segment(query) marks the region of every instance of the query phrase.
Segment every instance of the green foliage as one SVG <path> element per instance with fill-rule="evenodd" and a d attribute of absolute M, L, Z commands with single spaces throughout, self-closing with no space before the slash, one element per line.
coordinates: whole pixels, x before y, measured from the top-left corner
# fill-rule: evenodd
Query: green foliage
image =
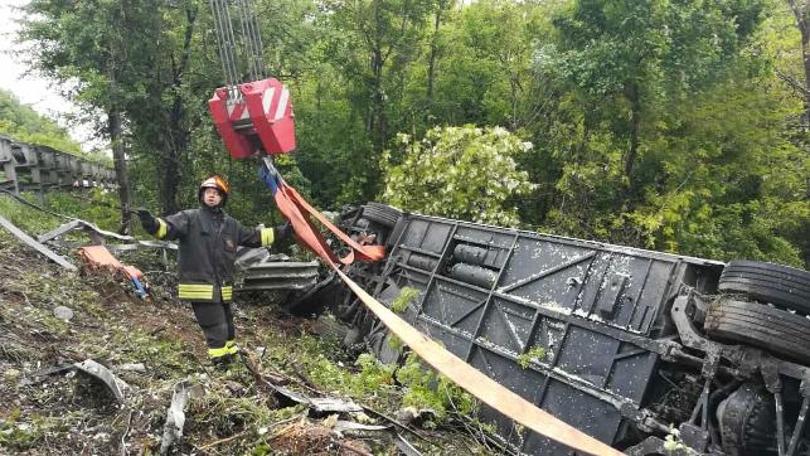
<path fill-rule="evenodd" d="M 117 230 L 120 213 L 115 196 L 102 189 L 94 189 L 89 192 L 80 191 L 75 193 L 57 192 L 47 192 L 41 201 L 35 193 L 23 193 L 21 196 L 28 201 L 40 205 L 45 209 L 54 213 L 86 220 L 97 224 L 100 228 L 113 231 Z M 49 213 L 42 212 L 27 206 L 7 195 L 0 194 L 0 213 L 18 227 L 30 234 L 41 234 L 56 227 L 68 221 Z"/>
<path fill-rule="evenodd" d="M 405 346 L 404 342 L 400 338 L 393 334 L 389 334 L 387 344 L 390 349 L 400 352 Z"/>
<path fill-rule="evenodd" d="M 397 164 L 393 163 L 395 154 L 388 152 L 383 167 L 386 171 L 385 186 L 382 199 L 393 205 L 411 211 L 507 226 L 516 226 L 519 222 L 516 208 L 512 205 L 516 197 L 527 194 L 533 187 L 526 172 L 518 169 L 516 159 L 531 148 L 531 143 L 525 142 L 502 128 L 479 128 L 468 125 L 461 127 L 434 128 L 428 131 L 422 141 L 415 141 L 406 135 L 400 135 L 400 148 L 396 153 Z"/>
<path fill-rule="evenodd" d="M 555 233 L 722 259 L 744 257 L 807 265 L 810 260 L 810 220 L 807 197 L 808 137 L 801 119 L 804 95 L 794 87 L 804 78 L 799 33 L 784 0 L 664 1 L 559 0 L 543 2 L 488 0 L 460 4 L 452 1 L 366 0 L 354 3 L 304 0 L 257 1 L 259 25 L 266 45 L 265 62 L 291 89 L 296 111 L 298 150 L 281 172 L 324 210 L 380 196 L 405 209 L 502 225 L 536 227 Z M 197 0 L 152 4 L 92 2 L 76 6 L 51 0 L 35 0 L 21 38 L 32 44 L 33 67 L 65 83 L 92 118 L 115 101 L 124 114 L 132 186 L 139 204 L 167 211 L 196 206 L 196 185 L 209 173 L 226 174 L 234 188 L 228 211 L 247 224 L 279 222 L 269 192 L 256 179 L 255 162 L 230 160 L 210 121 L 205 101 L 222 82 L 208 5 Z M 514 133 L 498 137 L 496 124 Z"/>
<path fill-rule="evenodd" d="M 35 448 L 44 441 L 51 432 L 62 430 L 58 420 L 50 416 L 37 414 L 22 419 L 20 409 L 12 409 L 5 420 L 0 420 L 0 448 L 4 448 L 16 451 L 23 451 Z"/>
<path fill-rule="evenodd" d="M 422 365 L 417 355 L 411 353 L 406 359 L 405 364 L 396 371 L 396 379 L 407 390 L 402 400 L 402 405 L 414 407 L 418 409 L 426 408 L 435 411 L 438 419 L 443 421 L 447 416 L 448 412 L 456 412 L 464 416 L 471 416 L 475 414 L 478 404 L 472 396 L 457 386 L 444 376 L 440 375 Z"/>
<path fill-rule="evenodd" d="M 540 361 L 545 359 L 547 352 L 544 347 L 535 346 L 526 352 L 518 356 L 517 361 L 518 365 L 523 369 L 525 369 L 534 361 Z"/>
<path fill-rule="evenodd" d="M 14 95 L 6 90 L 0 89 L 0 135 L 8 136 L 19 141 L 33 144 L 49 146 L 60 151 L 90 158 L 98 158 L 83 153 L 78 143 L 70 138 L 67 132 L 53 121 L 39 114 L 30 107 L 21 103 Z"/>
<path fill-rule="evenodd" d="M 119 228 L 120 218 L 120 209 L 118 209 L 118 200 L 115 194 L 100 188 L 95 188 L 87 192 L 80 192 L 69 193 L 59 192 L 47 192 L 45 199 L 46 206 L 54 212 L 89 221 L 106 230 L 115 231 Z"/>
<path fill-rule="evenodd" d="M 411 287 L 405 287 L 400 290 L 399 295 L 394 299 L 391 305 L 391 309 L 393 312 L 400 313 L 404 312 L 408 307 L 419 295 L 419 290 Z"/>
<path fill-rule="evenodd" d="M 58 217 L 49 214 L 41 213 L 36 213 L 32 214 L 32 209 L 24 205 L 7 195 L 3 194 L 0 197 L 0 215 L 6 218 L 19 228 L 28 233 L 42 233 L 59 225 L 63 220 Z M 33 202 L 37 201 L 35 195 L 28 193 L 21 195 L 28 200 Z"/>

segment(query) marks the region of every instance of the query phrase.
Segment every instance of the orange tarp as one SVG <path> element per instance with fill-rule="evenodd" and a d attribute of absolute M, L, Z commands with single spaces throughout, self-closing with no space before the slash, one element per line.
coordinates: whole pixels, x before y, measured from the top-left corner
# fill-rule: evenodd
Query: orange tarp
<path fill-rule="evenodd" d="M 142 272 L 138 269 L 129 265 L 125 265 L 112 255 L 106 247 L 102 245 L 94 245 L 92 246 L 85 246 L 78 249 L 79 256 L 88 266 L 94 269 L 108 269 L 116 273 L 120 273 L 127 279 L 132 281 L 135 286 L 138 293 L 145 292 L 144 288 L 145 284 Z"/>

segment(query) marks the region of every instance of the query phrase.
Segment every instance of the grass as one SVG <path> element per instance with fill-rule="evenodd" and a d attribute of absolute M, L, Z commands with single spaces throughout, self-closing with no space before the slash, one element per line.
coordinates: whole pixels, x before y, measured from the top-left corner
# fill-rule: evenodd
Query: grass
<path fill-rule="evenodd" d="M 113 231 L 117 230 L 120 220 L 120 213 L 115 195 L 109 192 L 99 189 L 93 189 L 89 191 L 61 192 L 46 192 L 42 201 L 37 193 L 29 192 L 21 194 L 22 198 L 51 212 L 89 221 L 104 229 Z M 67 222 L 67 220 L 49 213 L 38 211 L 20 202 L 9 195 L 0 193 L 0 214 L 27 233 L 33 236 L 46 232 Z"/>

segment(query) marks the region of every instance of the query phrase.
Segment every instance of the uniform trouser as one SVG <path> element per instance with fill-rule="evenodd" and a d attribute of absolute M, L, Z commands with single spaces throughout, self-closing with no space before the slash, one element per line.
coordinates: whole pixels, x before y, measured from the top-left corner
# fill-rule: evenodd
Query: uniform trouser
<path fill-rule="evenodd" d="M 235 354 L 237 350 L 235 342 L 235 330 L 233 322 L 233 315 L 230 303 L 212 302 L 192 302 L 192 307 L 196 318 L 205 335 L 209 357 L 214 358 L 218 358 L 230 354 Z"/>

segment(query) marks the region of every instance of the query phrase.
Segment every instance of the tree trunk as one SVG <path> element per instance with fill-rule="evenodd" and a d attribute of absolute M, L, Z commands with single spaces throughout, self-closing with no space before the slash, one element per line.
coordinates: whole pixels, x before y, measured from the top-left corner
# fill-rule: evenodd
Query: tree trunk
<path fill-rule="evenodd" d="M 187 152 L 189 140 L 189 128 L 186 124 L 186 115 L 185 102 L 182 95 L 182 87 L 190 56 L 191 42 L 196 21 L 197 8 L 186 8 L 186 22 L 183 46 L 178 64 L 172 68 L 173 77 L 172 84 L 173 98 L 164 135 L 164 148 L 166 152 L 162 157 L 162 166 L 159 173 L 161 192 L 160 197 L 163 214 L 172 214 L 179 210 L 177 195 L 181 174 L 180 162 L 182 158 Z"/>
<path fill-rule="evenodd" d="M 630 182 L 635 160 L 637 157 L 640 140 L 641 106 L 640 96 L 638 86 L 634 83 L 626 85 L 625 94 L 630 103 L 630 129 L 629 148 L 625 160 L 625 174 Z"/>
<path fill-rule="evenodd" d="M 160 177 L 163 184 L 160 197 L 162 214 L 167 215 L 175 213 L 179 210 L 177 202 L 177 193 L 179 181 L 179 171 L 177 154 L 173 147 L 169 146 L 167 153 L 163 155 L 162 166 L 160 173 Z"/>
<path fill-rule="evenodd" d="M 801 36 L 802 53 L 804 74 L 804 91 L 805 117 L 804 122 L 805 126 L 810 125 L 810 23 L 808 23 L 808 15 L 810 12 L 810 4 L 805 2 L 800 7 L 795 0 L 787 0 L 794 14 Z"/>
<path fill-rule="evenodd" d="M 430 52 L 428 64 L 427 92 L 426 95 L 428 105 L 431 106 L 433 102 L 434 89 L 435 67 L 438 56 L 438 35 L 441 22 L 441 18 L 446 2 L 444 1 L 440 1 L 437 7 L 434 22 L 434 30 L 430 45 Z"/>
<path fill-rule="evenodd" d="M 118 191 L 121 209 L 121 225 L 119 231 L 123 234 L 128 234 L 130 231 L 130 214 L 131 204 L 125 150 L 123 141 L 121 113 L 115 108 L 110 108 L 107 113 L 108 119 L 108 131 L 111 141 L 111 145 L 113 153 L 114 165 L 118 187 Z"/>

